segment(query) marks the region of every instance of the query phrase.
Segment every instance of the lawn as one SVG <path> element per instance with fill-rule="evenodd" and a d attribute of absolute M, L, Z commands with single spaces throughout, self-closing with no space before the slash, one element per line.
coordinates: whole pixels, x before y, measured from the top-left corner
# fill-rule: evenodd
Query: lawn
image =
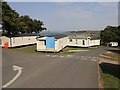
<path fill-rule="evenodd" d="M 88 50 L 88 48 L 84 48 L 72 47 L 67 47 L 63 49 L 61 53 L 64 53 L 62 52 L 66 53 L 70 53 L 79 51 Z"/>
<path fill-rule="evenodd" d="M 36 49 L 36 45 L 32 45 L 30 46 L 18 47 L 14 48 L 10 48 L 10 49 L 22 52 L 31 53 L 41 54 L 45 54 L 47 52 L 37 52 Z M 74 52 L 65 52 L 61 51 L 60 53 L 48 53 L 51 54 L 69 54 Z"/>
<path fill-rule="evenodd" d="M 95 47 L 90 48 L 86 48 L 72 47 L 67 47 L 65 48 L 61 51 L 58 53 L 48 53 L 51 54 L 69 54 L 74 53 L 78 51 L 84 51 L 95 50 L 96 48 L 97 47 L 93 48 Z M 12 48 L 10 49 L 15 50 L 23 52 L 33 53 L 37 53 L 44 54 L 46 52 L 36 52 L 36 45 L 30 45 L 32 46 L 28 46 L 20 47 Z M 100 46 L 99 45 L 99 47 L 100 47 Z"/>
<path fill-rule="evenodd" d="M 95 46 L 93 47 L 87 47 L 89 48 L 85 47 L 87 48 L 83 47 L 67 47 L 64 49 L 62 50 L 65 52 L 70 52 L 74 51 L 72 52 L 83 51 L 87 51 L 94 50 L 98 48 L 103 48 L 105 46 Z"/>
<path fill-rule="evenodd" d="M 103 63 L 101 64 L 100 65 L 100 73 L 102 81 L 101 79 L 102 82 L 103 80 L 102 84 L 103 86 L 102 87 L 106 89 L 111 88 L 117 88 L 115 89 L 119 88 L 118 90 L 120 90 L 120 84 L 119 85 L 120 81 L 120 75 L 119 71 L 120 65 L 118 65 L 107 63 Z"/>
<path fill-rule="evenodd" d="M 105 58 L 107 58 L 111 60 L 115 60 L 118 61 L 118 57 L 120 57 L 120 54 L 118 53 L 107 52 L 100 55 L 103 56 Z"/>
<path fill-rule="evenodd" d="M 108 52 L 101 54 L 100 57 L 102 57 L 99 62 L 102 61 L 99 65 L 100 69 L 101 80 L 99 81 L 104 81 L 102 83 L 103 87 L 107 89 L 108 88 L 119 88 L 119 89 L 116 90 L 120 90 L 120 75 L 119 71 L 120 73 L 120 65 L 118 61 L 118 57 L 120 57 L 120 53 L 116 52 L 118 53 L 109 51 Z M 107 59 L 107 63 L 106 61 Z"/>
<path fill-rule="evenodd" d="M 28 52 L 32 53 L 36 52 L 36 45 L 32 45 L 31 46 L 27 46 L 21 47 L 12 48 L 10 49 L 20 51 L 24 52 Z"/>

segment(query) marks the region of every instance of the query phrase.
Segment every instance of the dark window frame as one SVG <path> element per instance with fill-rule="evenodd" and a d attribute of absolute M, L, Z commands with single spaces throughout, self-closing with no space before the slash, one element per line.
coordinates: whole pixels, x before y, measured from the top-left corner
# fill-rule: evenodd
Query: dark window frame
<path fill-rule="evenodd" d="M 69 42 L 72 42 L 74 40 L 70 39 L 69 38 Z"/>
<path fill-rule="evenodd" d="M 44 40 L 44 44 L 46 47 L 46 40 Z"/>
<path fill-rule="evenodd" d="M 85 45 L 85 40 L 83 40 L 82 44 Z"/>
<path fill-rule="evenodd" d="M 76 44 L 78 44 L 78 40 L 76 38 Z"/>

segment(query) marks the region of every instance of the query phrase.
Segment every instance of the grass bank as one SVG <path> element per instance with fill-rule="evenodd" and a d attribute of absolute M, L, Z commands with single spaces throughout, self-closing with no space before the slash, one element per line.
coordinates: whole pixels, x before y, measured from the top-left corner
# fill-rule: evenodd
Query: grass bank
<path fill-rule="evenodd" d="M 101 79 L 103 80 L 100 80 L 104 82 L 101 82 L 103 86 L 102 87 L 106 89 L 109 88 L 117 88 L 115 89 L 119 88 L 119 90 L 120 90 L 120 83 L 119 85 L 120 81 L 120 77 L 119 74 L 120 76 L 119 71 L 120 66 L 108 63 L 104 63 L 100 64 L 100 71 Z"/>
<path fill-rule="evenodd" d="M 100 79 L 101 82 L 99 82 L 103 85 L 101 86 L 105 89 L 112 88 L 116 89 L 115 88 L 118 90 L 120 90 L 120 65 L 118 61 L 118 57 L 120 56 L 120 53 L 112 52 L 109 52 L 101 54 L 104 56 L 99 56 L 103 58 L 100 58 L 99 63 L 100 61 L 99 68 L 100 75 L 101 79 L 100 77 L 101 81 Z"/>
<path fill-rule="evenodd" d="M 100 55 L 100 56 L 107 59 L 107 58 L 113 61 L 118 61 L 118 57 L 120 57 L 120 54 L 118 53 L 107 52 Z"/>

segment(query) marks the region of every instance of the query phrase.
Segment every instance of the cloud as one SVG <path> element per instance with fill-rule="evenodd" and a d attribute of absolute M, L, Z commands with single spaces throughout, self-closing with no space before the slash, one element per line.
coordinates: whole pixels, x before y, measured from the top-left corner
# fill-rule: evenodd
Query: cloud
<path fill-rule="evenodd" d="M 91 8 L 87 9 L 82 7 L 80 8 L 79 6 L 71 7 L 73 8 L 66 7 L 68 8 L 63 8 L 57 9 L 57 10 L 54 14 L 54 19 L 51 21 L 54 22 L 50 24 L 51 27 L 57 27 L 62 30 L 64 31 L 65 30 L 75 30 L 88 29 L 92 29 L 94 30 L 99 29 L 103 29 L 108 25 L 116 25 L 117 23 L 117 11 L 116 13 L 115 9 L 110 10 L 112 9 L 108 7 L 112 7 L 112 5 L 104 4 L 104 6 L 102 2 L 102 4 L 100 4 L 97 6 L 98 8 L 97 9 Z M 101 11 L 99 11 L 100 7 L 99 9 L 100 6 L 101 8 Z M 53 29 L 55 28 L 51 28 Z M 114 7 L 114 4 L 113 5 Z"/>

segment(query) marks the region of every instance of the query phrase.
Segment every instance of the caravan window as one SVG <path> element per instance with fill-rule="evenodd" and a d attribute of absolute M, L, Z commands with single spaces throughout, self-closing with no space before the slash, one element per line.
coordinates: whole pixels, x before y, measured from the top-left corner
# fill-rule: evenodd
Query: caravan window
<path fill-rule="evenodd" d="M 83 45 L 85 45 L 85 41 L 83 39 Z"/>
<path fill-rule="evenodd" d="M 44 45 L 46 45 L 46 39 L 44 42 Z"/>
<path fill-rule="evenodd" d="M 78 44 L 77 38 L 76 40 L 76 44 Z"/>
<path fill-rule="evenodd" d="M 72 39 L 69 39 L 69 42 L 72 42 Z"/>

